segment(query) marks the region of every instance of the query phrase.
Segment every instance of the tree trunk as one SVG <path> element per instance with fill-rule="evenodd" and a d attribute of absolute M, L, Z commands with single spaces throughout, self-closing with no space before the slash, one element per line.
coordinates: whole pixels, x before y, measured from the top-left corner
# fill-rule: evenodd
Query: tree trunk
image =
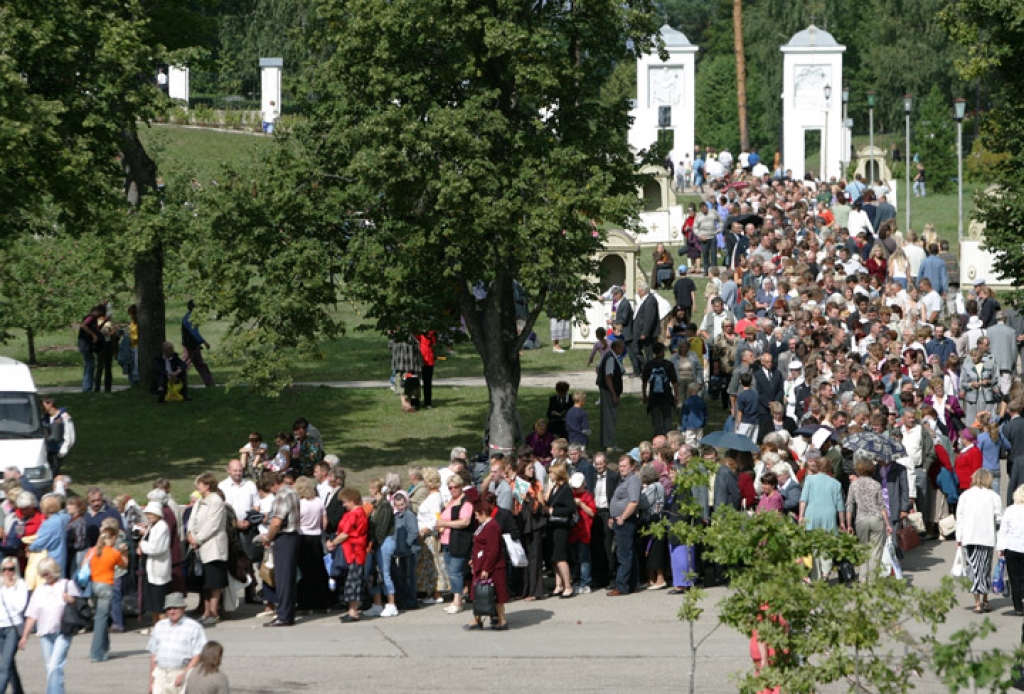
<path fill-rule="evenodd" d="M 139 333 L 138 354 L 140 383 L 144 389 L 152 389 L 155 384 L 153 376 L 153 359 L 159 352 L 165 337 L 165 308 L 163 276 L 164 258 L 162 244 L 158 238 L 150 249 L 136 255 L 134 267 L 135 291 Z M 133 126 L 122 133 L 121 163 L 125 176 L 125 196 L 129 204 L 138 212 L 145 194 L 156 189 L 157 167 L 142 145 Z"/>
<path fill-rule="evenodd" d="M 37 365 L 37 359 L 34 336 L 34 330 L 30 327 L 25 327 L 28 350 L 28 363 L 31 365 Z"/>
<path fill-rule="evenodd" d="M 163 276 L 164 261 L 162 245 L 158 244 L 146 254 L 137 255 L 134 267 L 135 288 L 138 324 L 138 360 L 140 384 L 146 389 L 150 390 L 155 386 L 154 375 L 154 360 L 166 338 L 165 321 L 165 304 Z"/>
<path fill-rule="evenodd" d="M 519 352 L 523 339 L 517 333 L 512 278 L 502 273 L 488 289 L 488 297 L 479 302 L 467 288 L 460 293 L 460 309 L 470 332 L 470 336 L 483 362 L 485 381 L 489 391 L 489 410 L 486 433 L 490 452 L 511 453 L 523 437 L 517 413 L 518 390 L 521 376 Z M 538 305 L 523 331 L 528 335 L 536 314 L 540 311 Z"/>
<path fill-rule="evenodd" d="M 736 64 L 737 82 L 737 101 L 741 151 L 749 151 L 750 146 L 747 113 L 746 76 L 743 26 L 743 17 L 742 0 L 733 0 L 734 48 Z"/>

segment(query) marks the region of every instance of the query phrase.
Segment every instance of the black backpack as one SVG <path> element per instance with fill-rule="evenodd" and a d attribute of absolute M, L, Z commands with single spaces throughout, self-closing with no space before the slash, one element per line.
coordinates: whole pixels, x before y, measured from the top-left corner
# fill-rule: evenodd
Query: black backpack
<path fill-rule="evenodd" d="M 663 364 L 652 367 L 649 380 L 650 388 L 650 393 L 658 395 L 669 392 L 669 381 L 667 372 Z"/>

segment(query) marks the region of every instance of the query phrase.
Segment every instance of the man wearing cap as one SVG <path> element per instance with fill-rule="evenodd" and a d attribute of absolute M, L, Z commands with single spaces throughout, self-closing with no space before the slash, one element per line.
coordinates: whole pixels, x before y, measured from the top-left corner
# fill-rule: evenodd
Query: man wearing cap
<path fill-rule="evenodd" d="M 630 301 L 626 298 L 622 287 L 616 286 L 612 289 L 614 323 L 622 325 L 622 336 L 634 373 L 639 374 L 641 367 L 640 357 L 636 350 L 634 335 L 635 328 L 634 323 L 634 312 Z"/>
<path fill-rule="evenodd" d="M 164 602 L 164 611 L 168 616 L 156 623 L 146 649 L 151 653 L 149 691 L 153 694 L 178 694 L 181 690 L 188 671 L 198 665 L 201 653 L 207 641 L 204 630 L 199 623 L 185 616 L 187 604 L 183 594 L 175 592 L 167 595 Z"/>
<path fill-rule="evenodd" d="M 693 307 L 695 304 L 696 286 L 693 280 L 688 277 L 688 268 L 685 264 L 678 267 L 679 278 L 673 286 L 673 291 L 675 299 L 676 305 L 684 310 L 685 322 L 689 323 L 691 320 Z"/>

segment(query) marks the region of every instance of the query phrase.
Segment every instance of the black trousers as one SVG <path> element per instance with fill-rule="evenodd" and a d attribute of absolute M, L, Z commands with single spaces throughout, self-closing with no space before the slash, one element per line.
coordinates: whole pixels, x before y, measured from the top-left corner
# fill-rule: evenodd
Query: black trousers
<path fill-rule="evenodd" d="M 432 407 L 432 385 L 434 370 L 435 366 L 423 364 L 422 369 L 423 403 L 423 407 Z"/>
<path fill-rule="evenodd" d="M 290 534 L 280 534 L 275 537 L 273 544 L 275 590 L 278 599 L 277 610 L 277 620 L 290 624 L 295 622 L 296 589 L 300 536 L 296 533 Z"/>
<path fill-rule="evenodd" d="M 542 565 L 543 557 L 544 530 L 539 530 L 531 533 L 523 533 L 521 539 L 529 562 L 525 570 L 525 585 L 523 597 L 543 598 L 545 593 L 543 583 Z"/>
<path fill-rule="evenodd" d="M 594 586 L 601 587 L 610 585 L 613 581 L 617 565 L 613 551 L 613 545 L 614 535 L 608 527 L 609 515 L 609 509 L 597 509 L 592 526 L 591 541 L 592 582 Z"/>
<path fill-rule="evenodd" d="M 1012 599 L 1015 611 L 1019 612 L 1024 610 L 1024 554 L 1010 550 L 1004 550 L 1004 557 L 1006 562 L 1007 576 L 1010 586 Z"/>

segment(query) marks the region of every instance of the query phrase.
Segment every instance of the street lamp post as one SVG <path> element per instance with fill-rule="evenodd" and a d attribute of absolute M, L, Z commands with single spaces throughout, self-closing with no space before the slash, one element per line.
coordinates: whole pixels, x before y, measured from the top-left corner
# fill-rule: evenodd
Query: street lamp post
<path fill-rule="evenodd" d="M 962 124 L 966 111 L 966 100 L 963 98 L 958 98 L 954 100 L 954 115 L 957 125 L 957 151 L 958 173 L 957 179 L 958 185 L 958 243 L 963 239 L 963 187 Z"/>
<path fill-rule="evenodd" d="M 908 232 L 911 227 L 911 197 L 910 174 L 910 117 L 913 97 L 906 93 L 903 98 L 905 114 L 905 131 L 906 145 L 904 161 L 905 161 L 905 204 L 906 208 L 905 215 L 905 228 Z"/>
<path fill-rule="evenodd" d="M 830 101 L 832 89 L 827 83 L 824 87 L 825 109 L 825 122 L 823 131 L 822 154 L 822 181 L 828 182 L 828 177 L 829 171 L 828 167 L 829 131 Z"/>
<path fill-rule="evenodd" d="M 870 91 L 866 93 L 869 110 L 869 147 L 870 155 L 868 176 L 873 182 L 875 179 L 873 175 L 875 167 L 874 150 L 873 110 L 875 106 L 876 98 L 874 91 Z"/>
<path fill-rule="evenodd" d="M 847 160 L 846 157 L 850 152 L 849 144 L 847 139 L 848 135 L 847 126 L 847 111 L 849 99 L 849 85 L 845 83 L 842 86 L 841 96 L 842 102 L 842 113 L 843 121 L 842 128 L 840 166 L 840 178 L 844 178 Z"/>

